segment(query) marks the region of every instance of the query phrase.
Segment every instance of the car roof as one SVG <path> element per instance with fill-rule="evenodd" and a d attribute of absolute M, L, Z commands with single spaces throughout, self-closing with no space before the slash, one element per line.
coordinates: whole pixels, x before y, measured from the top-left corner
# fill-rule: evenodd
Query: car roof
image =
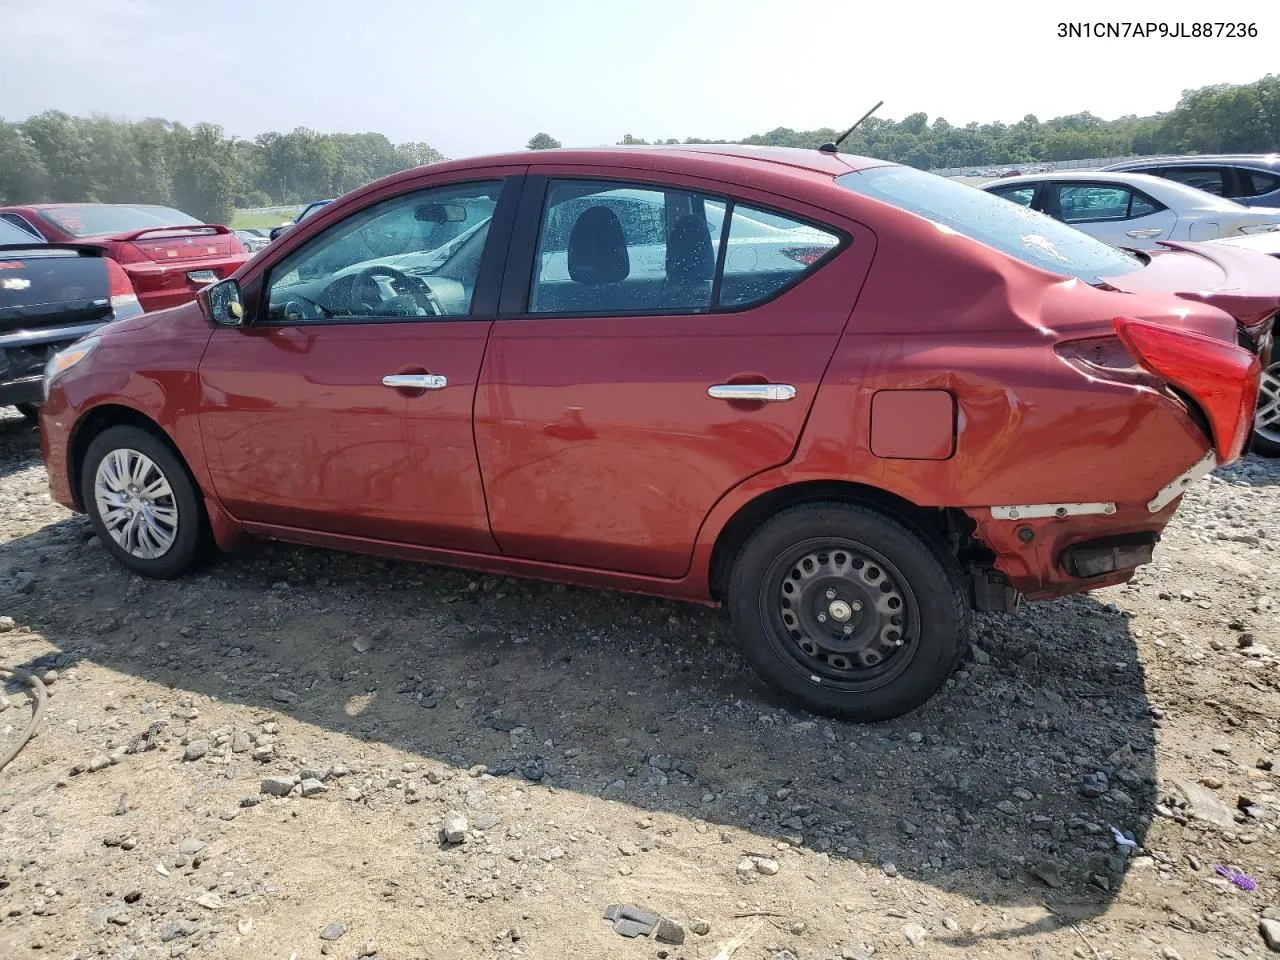
<path fill-rule="evenodd" d="M 727 144 L 647 145 L 608 146 L 588 148 L 560 148 L 544 150 L 530 150 L 453 160 L 431 165 L 431 169 L 467 169 L 490 166 L 521 165 L 535 169 L 541 166 L 566 165 L 633 166 L 677 172 L 707 172 L 713 168 L 746 166 L 783 172 L 790 170 L 834 176 L 871 167 L 886 165 L 885 161 L 841 153 L 827 153 L 817 149 Z M 408 178 L 413 171 L 404 171 L 386 178 L 389 182 L 400 177 Z"/>
<path fill-rule="evenodd" d="M 89 201 L 79 202 L 47 202 L 23 204 L 14 206 L 24 209 L 40 210 L 73 207 L 109 207 L 134 209 L 152 207 L 170 209 L 177 209 L 167 204 L 145 203 L 105 203 Z"/>
<path fill-rule="evenodd" d="M 1112 169 L 1119 166 L 1156 165 L 1172 166 L 1187 165 L 1197 166 L 1207 164 L 1252 165 L 1273 168 L 1280 167 L 1280 152 L 1270 154 L 1227 154 L 1162 156 L 1138 158 L 1111 165 Z"/>
<path fill-rule="evenodd" d="M 1007 177 L 991 181 L 982 185 L 983 190 L 989 187 L 1014 185 L 1022 183 L 1036 183 L 1049 180 L 1058 181 L 1072 181 L 1109 182 L 1139 186 L 1148 185 L 1158 186 L 1164 183 L 1163 178 L 1151 175 L 1126 171 L 1109 172 L 1105 171 L 1052 171 L 1044 173 Z"/>

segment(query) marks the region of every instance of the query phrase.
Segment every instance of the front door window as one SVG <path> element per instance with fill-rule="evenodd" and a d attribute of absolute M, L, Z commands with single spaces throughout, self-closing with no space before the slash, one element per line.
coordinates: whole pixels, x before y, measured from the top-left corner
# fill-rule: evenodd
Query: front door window
<path fill-rule="evenodd" d="M 272 269 L 268 279 L 266 323 L 348 322 L 462 316 L 469 314 L 490 221 L 501 189 L 499 180 L 417 191 L 387 199 L 353 215 L 306 244 Z"/>

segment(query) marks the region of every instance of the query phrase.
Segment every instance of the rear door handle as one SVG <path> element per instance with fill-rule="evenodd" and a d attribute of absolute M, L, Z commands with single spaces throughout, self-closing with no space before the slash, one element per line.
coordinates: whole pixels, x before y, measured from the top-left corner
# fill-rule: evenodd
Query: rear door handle
<path fill-rule="evenodd" d="M 1164 231 L 1160 228 L 1141 228 L 1127 231 L 1126 235 L 1132 238 L 1153 238 L 1158 236 Z"/>
<path fill-rule="evenodd" d="M 764 384 L 719 384 L 708 387 L 708 395 L 713 398 L 735 401 L 787 401 L 793 399 L 797 392 L 794 386 L 787 384 L 766 383 Z"/>
<path fill-rule="evenodd" d="M 382 385 L 397 389 L 436 390 L 441 389 L 447 386 L 447 378 L 441 375 L 394 374 L 382 377 Z"/>

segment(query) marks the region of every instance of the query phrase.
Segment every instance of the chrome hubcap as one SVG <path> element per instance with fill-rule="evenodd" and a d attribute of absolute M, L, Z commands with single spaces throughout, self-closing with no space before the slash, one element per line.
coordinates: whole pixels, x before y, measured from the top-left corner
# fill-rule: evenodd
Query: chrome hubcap
<path fill-rule="evenodd" d="M 1280 361 L 1273 363 L 1262 373 L 1258 403 L 1255 415 L 1255 432 L 1270 441 L 1280 443 Z"/>
<path fill-rule="evenodd" d="M 142 559 L 156 559 L 164 555 L 173 545 L 178 527 L 178 509 L 170 484 L 156 463 L 138 451 L 130 449 L 117 449 L 106 455 L 98 465 L 95 475 L 94 496 L 99 515 L 111 538 L 130 555 Z"/>

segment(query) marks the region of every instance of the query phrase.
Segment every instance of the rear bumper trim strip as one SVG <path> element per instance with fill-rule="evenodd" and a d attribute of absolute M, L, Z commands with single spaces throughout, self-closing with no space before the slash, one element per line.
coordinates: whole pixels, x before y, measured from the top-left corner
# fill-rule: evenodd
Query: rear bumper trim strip
<path fill-rule="evenodd" d="M 1071 502 L 1063 503 L 1031 504 L 996 506 L 990 507 L 993 518 L 1003 520 L 1036 519 L 1056 517 L 1061 518 L 1086 515 L 1109 515 L 1117 512 L 1114 502 Z"/>
<path fill-rule="evenodd" d="M 1212 472 L 1218 466 L 1214 451 L 1209 451 L 1198 461 L 1163 487 L 1147 504 L 1147 508 L 1150 513 L 1158 512 L 1183 493 L 1191 484 Z"/>

